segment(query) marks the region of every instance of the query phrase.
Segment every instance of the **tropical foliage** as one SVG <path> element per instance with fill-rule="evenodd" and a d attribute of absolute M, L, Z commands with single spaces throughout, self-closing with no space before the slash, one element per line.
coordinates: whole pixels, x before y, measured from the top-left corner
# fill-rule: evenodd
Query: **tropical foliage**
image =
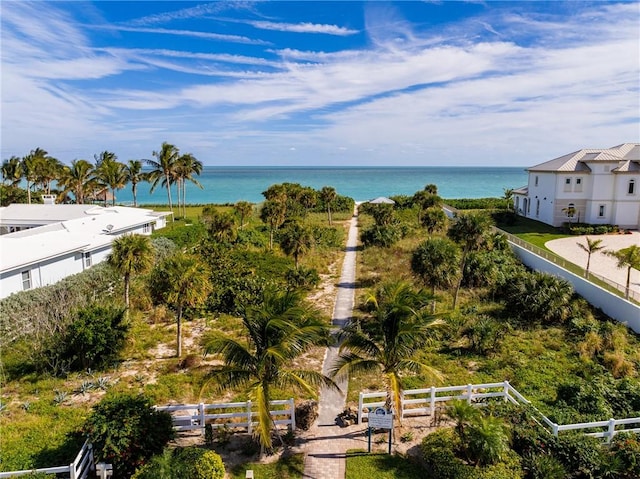
<path fill-rule="evenodd" d="M 272 448 L 272 432 L 274 423 L 270 413 L 269 403 L 275 388 L 288 389 L 292 388 L 301 390 L 311 395 L 316 395 L 316 387 L 320 385 L 333 386 L 333 381 L 314 370 L 296 369 L 292 363 L 308 349 L 315 345 L 326 343 L 328 336 L 328 328 L 320 319 L 318 311 L 305 304 L 300 294 L 295 292 L 276 292 L 270 289 L 265 291 L 260 304 L 247 306 L 240 312 L 246 341 L 215 335 L 207 338 L 204 343 L 205 351 L 209 354 L 218 354 L 225 364 L 211 370 L 211 377 L 217 389 L 239 388 L 247 392 L 258 408 L 256 434 L 263 449 L 268 450 Z"/>

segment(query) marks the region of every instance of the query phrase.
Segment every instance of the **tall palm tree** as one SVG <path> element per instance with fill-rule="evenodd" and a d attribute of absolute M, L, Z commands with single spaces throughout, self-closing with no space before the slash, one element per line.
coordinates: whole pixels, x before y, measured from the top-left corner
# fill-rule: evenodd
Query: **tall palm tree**
<path fill-rule="evenodd" d="M 18 186 L 23 177 L 22 160 L 18 156 L 13 156 L 9 159 L 5 159 L 2 164 L 1 170 L 2 172 L 2 179 L 4 185 L 7 181 L 11 186 Z"/>
<path fill-rule="evenodd" d="M 202 305 L 207 299 L 213 289 L 210 279 L 211 273 L 207 265 L 201 261 L 198 257 L 184 253 L 178 253 L 167 258 L 155 268 L 150 277 L 150 289 L 155 302 L 167 304 L 176 311 L 177 329 L 177 358 L 182 356 L 182 321 L 184 309 L 188 307 L 192 308 Z"/>
<path fill-rule="evenodd" d="M 457 267 L 460 260 L 460 255 L 457 246 L 451 241 L 445 238 L 429 238 L 417 247 L 412 256 L 411 266 L 413 273 L 419 277 L 425 285 L 431 288 L 434 299 L 432 303 L 432 313 L 435 313 L 435 309 L 436 303 L 435 298 L 436 288 L 448 288 L 454 285 L 458 276 L 459 272 Z"/>
<path fill-rule="evenodd" d="M 133 206 L 137 207 L 137 184 L 143 181 L 147 181 L 148 175 L 142 171 L 142 162 L 139 160 L 129 160 L 125 166 L 125 170 L 126 182 L 131 183 L 132 187 L 133 202 Z"/>
<path fill-rule="evenodd" d="M 111 153 L 112 156 L 103 156 L 101 160 L 95 168 L 95 178 L 101 184 L 110 188 L 112 192 L 112 205 L 115 206 L 116 196 L 116 190 L 122 189 L 126 185 L 127 179 L 126 169 L 125 165 L 117 161 L 117 157 Z M 105 155 L 111 152 L 103 152 L 102 155 Z"/>
<path fill-rule="evenodd" d="M 72 161 L 70 166 L 63 168 L 58 182 L 63 188 L 61 195 L 63 196 L 70 192 L 74 193 L 76 204 L 83 204 L 87 194 L 91 193 L 95 189 L 94 169 L 93 165 L 85 160 L 81 159 Z"/>
<path fill-rule="evenodd" d="M 467 259 L 470 252 L 477 249 L 484 243 L 487 234 L 490 230 L 493 224 L 491 218 L 487 215 L 483 213 L 463 213 L 457 215 L 448 232 L 449 237 L 462 245 L 463 249 L 460 270 L 461 271 L 455 291 L 454 296 L 453 309 L 457 307 L 459 292 L 462 282 Z"/>
<path fill-rule="evenodd" d="M 150 270 L 153 264 L 154 258 L 154 251 L 149 237 L 132 233 L 131 235 L 124 235 L 116 239 L 112 244 L 112 250 L 107 259 L 107 263 L 121 275 L 123 276 L 124 284 L 124 299 L 127 310 L 130 306 L 129 293 L 131 277 L 134 274 L 142 274 Z"/>
<path fill-rule="evenodd" d="M 409 284 L 402 282 L 392 282 L 383 285 L 367 297 L 366 302 L 370 309 L 372 317 L 363 324 L 351 323 L 341 331 L 339 337 L 342 341 L 340 348 L 341 353 L 332 369 L 333 376 L 339 376 L 354 372 L 373 372 L 382 373 L 386 382 L 387 395 L 385 407 L 390 410 L 393 405 L 396 414 L 400 415 L 401 410 L 402 372 L 425 373 L 439 379 L 440 373 L 426 364 L 415 359 L 416 354 L 429 341 L 429 330 L 441 322 L 423 312 L 430 298 L 422 290 L 416 291 Z"/>
<path fill-rule="evenodd" d="M 240 218 L 240 228 L 243 228 L 245 224 L 244 220 L 253 212 L 253 206 L 250 202 L 244 201 L 238 201 L 234 206 L 234 210 Z"/>
<path fill-rule="evenodd" d="M 324 186 L 321 190 L 319 195 L 325 206 L 327 210 L 328 218 L 329 225 L 332 225 L 331 206 L 335 201 L 337 197 L 336 190 L 332 187 Z"/>
<path fill-rule="evenodd" d="M 306 228 L 298 222 L 293 222 L 286 227 L 283 231 L 280 243 L 282 250 L 288 255 L 293 256 L 295 264 L 295 269 L 297 270 L 299 266 L 299 258 L 305 253 L 310 250 L 314 242 L 313 234 Z"/>
<path fill-rule="evenodd" d="M 580 248 L 588 254 L 588 258 L 585 271 L 585 278 L 588 278 L 589 274 L 590 260 L 592 254 L 600 250 L 604 249 L 604 246 L 600 243 L 602 243 L 602 239 L 591 240 L 589 237 L 586 237 L 586 245 L 579 242 L 576 243 Z"/>
<path fill-rule="evenodd" d="M 219 354 L 225 364 L 211 371 L 211 378 L 216 380 L 218 390 L 243 388 L 257 405 L 258 428 L 256 432 L 263 451 L 272 449 L 271 435 L 274 424 L 269 405 L 274 387 L 286 390 L 295 388 L 315 397 L 317 386 L 323 385 L 336 388 L 335 384 L 329 378 L 314 370 L 297 369 L 293 365 L 294 361 L 313 346 L 326 343 L 329 336 L 328 326 L 321 321 L 319 311 L 305 304 L 299 292 L 265 290 L 261 304 L 243 307 L 241 314 L 247 341 L 213 335 L 205 340 L 205 353 Z"/>
<path fill-rule="evenodd" d="M 171 194 L 171 185 L 174 179 L 174 169 L 179 156 L 179 151 L 177 147 L 164 141 L 159 151 L 153 151 L 153 155 L 157 160 L 146 159 L 147 166 L 152 167 L 152 171 L 148 173 L 151 184 L 152 193 L 160 182 L 165 188 L 166 186 L 169 207 L 173 216 L 173 208 Z"/>
<path fill-rule="evenodd" d="M 271 251 L 273 248 L 273 239 L 275 231 L 284 223 L 286 216 L 286 203 L 282 200 L 268 200 L 263 203 L 260 214 L 261 220 L 269 225 L 269 247 Z"/>
<path fill-rule="evenodd" d="M 183 209 L 182 216 L 186 216 L 186 180 L 188 180 L 201 189 L 204 187 L 193 177 L 194 174 L 199 176 L 203 169 L 203 165 L 201 161 L 194 157 L 191 153 L 187 153 L 180 156 L 177 160 L 174 169 L 174 176 L 176 181 L 178 198 L 178 207 L 180 210 L 180 192 L 182 189 L 182 205 Z"/>
<path fill-rule="evenodd" d="M 27 183 L 28 204 L 31 204 L 31 189 L 39 181 L 39 173 L 40 165 L 45 162 L 45 160 L 49 153 L 39 147 L 30 151 L 29 154 L 24 157 L 22 161 L 22 170 Z"/>
<path fill-rule="evenodd" d="M 42 152 L 43 156 L 37 156 L 34 166 L 34 170 L 35 182 L 40 185 L 42 191 L 46 194 L 50 194 L 51 188 L 51 184 L 53 180 L 57 179 L 63 167 L 62 163 L 55 158 L 50 156 L 43 149 Z"/>
<path fill-rule="evenodd" d="M 631 269 L 640 270 L 640 246 L 636 245 L 630 245 L 632 246 L 615 251 L 608 250 L 604 253 L 616 259 L 618 268 L 627 268 L 627 273 L 625 293 L 625 298 L 629 300 L 630 286 L 630 281 Z"/>

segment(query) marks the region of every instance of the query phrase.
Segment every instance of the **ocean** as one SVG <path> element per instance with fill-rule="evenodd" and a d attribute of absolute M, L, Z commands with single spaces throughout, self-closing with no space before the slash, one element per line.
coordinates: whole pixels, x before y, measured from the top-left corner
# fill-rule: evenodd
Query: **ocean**
<path fill-rule="evenodd" d="M 435 184 L 442 198 L 465 198 L 502 197 L 505 189 L 521 187 L 527 183 L 527 174 L 523 167 L 246 167 L 228 167 L 206 166 L 200 176 L 195 178 L 202 184 L 202 189 L 191 183 L 187 183 L 187 204 L 232 203 L 243 200 L 255 203 L 263 201 L 262 193 L 271 185 L 284 182 L 295 183 L 319 189 L 325 186 L 333 186 L 340 195 L 350 196 L 357 201 L 366 201 L 380 196 L 411 195 L 428 184 Z M 152 194 L 148 183 L 140 183 L 138 187 L 138 204 L 167 204 L 166 190 L 159 185 Z M 130 185 L 124 189 L 116 192 L 117 202 L 125 204 L 133 201 Z M 172 199 L 175 203 L 175 187 L 172 191 Z"/>

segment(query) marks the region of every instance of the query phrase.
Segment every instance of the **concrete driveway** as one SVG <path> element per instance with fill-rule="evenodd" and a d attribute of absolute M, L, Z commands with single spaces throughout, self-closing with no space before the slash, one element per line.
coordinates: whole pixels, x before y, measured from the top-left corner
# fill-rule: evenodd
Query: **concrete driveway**
<path fill-rule="evenodd" d="M 586 236 L 574 236 L 550 241 L 544 245 L 551 251 L 573 263 L 585 268 L 589 255 L 575 243 L 580 243 L 586 246 Z M 626 284 L 627 268 L 617 268 L 617 261 L 601 251 L 591 254 L 590 267 L 590 272 L 604 277 L 622 285 Z M 616 251 L 635 244 L 640 246 L 640 232 L 632 232 L 631 234 L 613 235 L 589 235 L 590 240 L 601 239 L 605 250 L 611 250 Z M 640 293 L 640 271 L 632 269 L 629 289 Z"/>

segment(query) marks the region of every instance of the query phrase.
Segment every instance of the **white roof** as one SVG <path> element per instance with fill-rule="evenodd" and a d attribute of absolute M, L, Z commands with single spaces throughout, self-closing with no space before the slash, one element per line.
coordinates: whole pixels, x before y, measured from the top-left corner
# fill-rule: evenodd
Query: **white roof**
<path fill-rule="evenodd" d="M 108 245 L 116 238 L 118 233 L 155 221 L 160 216 L 151 210 L 125 207 L 113 207 L 107 208 L 83 205 L 12 205 L 4 209 L 11 213 L 9 222 L 18 221 L 19 217 L 13 216 L 16 211 L 28 212 L 31 223 L 36 225 L 41 220 L 36 213 L 49 214 L 55 217 L 76 216 L 75 218 L 0 236 L 0 271 L 5 271 L 76 251 L 81 252 L 90 251 Z M 11 208 L 11 206 L 33 206 L 54 208 Z M 76 206 L 85 206 L 82 210 Z"/>
<path fill-rule="evenodd" d="M 96 214 L 105 209 L 99 206 L 90 205 L 24 204 L 12 204 L 6 207 L 0 208 L 0 224 L 3 224 L 20 222 L 25 224 L 32 223 L 37 223 L 46 224 L 79 218 L 92 214 Z"/>
<path fill-rule="evenodd" d="M 395 201 L 385 197 L 379 197 L 369 201 L 369 203 L 374 204 L 395 204 Z"/>

